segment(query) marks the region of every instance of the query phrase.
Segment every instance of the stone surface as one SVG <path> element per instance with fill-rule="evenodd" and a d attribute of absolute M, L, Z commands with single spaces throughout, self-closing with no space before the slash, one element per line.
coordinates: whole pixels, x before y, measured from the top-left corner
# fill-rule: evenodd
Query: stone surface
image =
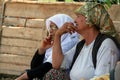
<path fill-rule="evenodd" d="M 110 15 L 112 20 L 115 21 L 120 21 L 120 5 L 112 5 L 112 6 L 108 11 Z"/>

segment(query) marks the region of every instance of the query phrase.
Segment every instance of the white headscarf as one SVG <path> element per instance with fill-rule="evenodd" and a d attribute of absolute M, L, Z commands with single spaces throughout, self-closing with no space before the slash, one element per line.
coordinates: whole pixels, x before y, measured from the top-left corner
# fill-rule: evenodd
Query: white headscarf
<path fill-rule="evenodd" d="M 61 38 L 61 45 L 63 53 L 65 53 L 73 47 L 79 40 L 79 34 L 75 33 L 71 34 L 69 33 L 65 33 L 67 34 L 63 34 Z M 69 16 L 65 14 L 57 14 L 47 19 L 46 20 L 46 27 L 49 32 L 50 28 L 50 23 L 51 21 L 57 25 L 58 29 L 61 28 L 64 23 L 69 22 L 74 22 L 74 20 Z M 45 56 L 44 62 L 52 62 L 52 56 L 51 58 L 52 54 L 52 48 L 50 48 L 46 51 Z"/>

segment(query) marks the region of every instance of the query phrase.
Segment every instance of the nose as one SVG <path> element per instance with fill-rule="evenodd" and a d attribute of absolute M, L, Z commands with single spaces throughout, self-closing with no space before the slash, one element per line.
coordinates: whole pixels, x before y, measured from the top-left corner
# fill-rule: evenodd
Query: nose
<path fill-rule="evenodd" d="M 74 21 L 74 23 L 78 23 L 75 21 L 77 21 L 77 17 Z"/>
<path fill-rule="evenodd" d="M 53 34 L 54 30 L 53 32 L 52 28 L 49 32 L 50 35 Z"/>
<path fill-rule="evenodd" d="M 74 23 L 76 26 L 77 23 L 75 19 Z"/>
<path fill-rule="evenodd" d="M 51 30 L 48 32 L 52 33 L 53 31 L 53 29 L 49 29 Z"/>
<path fill-rule="evenodd" d="M 53 31 L 49 30 L 49 34 Z"/>

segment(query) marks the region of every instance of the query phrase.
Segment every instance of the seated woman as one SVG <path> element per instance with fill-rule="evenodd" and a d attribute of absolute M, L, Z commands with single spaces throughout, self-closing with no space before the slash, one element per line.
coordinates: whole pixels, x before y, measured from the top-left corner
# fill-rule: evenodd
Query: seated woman
<path fill-rule="evenodd" d="M 31 62 L 31 69 L 28 70 L 23 74 L 16 79 L 17 80 L 33 80 L 33 78 L 42 78 L 46 72 L 47 73 L 52 67 L 52 51 L 53 53 L 52 49 L 54 41 L 54 36 L 57 30 L 59 30 L 59 27 L 60 29 L 62 25 L 67 22 L 71 22 L 73 24 L 74 21 L 73 20 L 71 17 L 65 14 L 57 14 L 51 17 L 46 20 L 46 26 L 49 33 L 48 37 L 44 39 L 41 43 L 40 48 L 38 49 L 33 57 L 33 58 Z M 61 42 L 60 46 L 61 44 L 61 48 L 63 52 L 63 53 L 65 53 L 70 49 L 77 43 L 78 43 L 79 39 L 79 35 L 76 33 L 72 34 L 72 35 L 68 33 L 67 33 L 63 35 L 62 36 L 60 40 Z M 66 54 L 64 54 L 62 54 L 64 55 Z"/>
<path fill-rule="evenodd" d="M 116 32 L 112 22 L 110 18 L 108 13 L 102 5 L 94 2 L 87 2 L 86 4 L 82 6 L 75 12 L 77 16 L 75 20 L 76 26 L 76 27 L 70 23 L 65 23 L 56 33 L 54 39 L 53 47 L 52 60 L 52 65 L 54 69 L 51 70 L 46 74 L 44 79 L 47 80 L 85 80 L 89 80 L 94 77 L 103 75 L 104 74 L 108 73 L 114 68 L 117 61 L 119 52 L 118 48 L 113 39 L 108 37 L 103 40 L 99 48 L 98 49 L 97 53 L 94 55 L 92 54 L 92 50 L 93 50 L 95 45 L 100 44 L 98 43 L 99 41 L 97 40 L 101 39 L 101 35 L 103 34 L 107 36 L 107 35 L 111 35 L 116 38 L 118 38 L 118 36 Z M 77 46 L 79 43 L 77 45 L 67 52 L 66 53 L 66 55 L 63 55 L 64 53 L 61 48 L 61 36 L 65 34 L 66 33 L 73 33 L 76 32 L 80 34 L 84 39 L 84 43 L 83 46 L 79 52 L 78 49 L 79 49 Z M 66 70 L 60 69 L 62 63 L 65 63 L 62 67 L 70 69 L 69 74 L 68 72 L 69 78 L 65 76 L 67 76 L 67 75 L 65 71 Z M 76 59 L 75 58 L 75 62 L 73 57 L 75 53 L 78 53 L 78 55 Z M 94 63 L 94 59 L 93 61 L 95 55 L 96 60 L 95 64 L 97 65 L 92 64 Z M 74 61 L 74 63 L 72 62 Z M 71 66 L 72 64 L 72 68 Z"/>

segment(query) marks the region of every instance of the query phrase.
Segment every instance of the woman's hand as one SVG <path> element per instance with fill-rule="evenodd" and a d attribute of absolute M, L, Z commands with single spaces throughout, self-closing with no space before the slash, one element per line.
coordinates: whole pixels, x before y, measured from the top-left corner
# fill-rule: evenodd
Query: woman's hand
<path fill-rule="evenodd" d="M 41 48 L 47 49 L 50 48 L 53 44 L 53 40 L 51 38 L 53 37 L 50 35 L 46 37 L 41 43 L 40 49 Z"/>
<path fill-rule="evenodd" d="M 41 43 L 39 50 L 39 53 L 42 54 L 46 51 L 46 49 L 50 48 L 51 46 L 52 48 L 53 43 L 52 36 L 51 35 L 47 36 L 44 40 L 43 38 L 43 42 L 42 40 Z"/>
<path fill-rule="evenodd" d="M 66 22 L 61 28 L 57 30 L 56 35 L 59 36 L 64 35 L 62 34 L 68 33 L 72 34 L 73 33 L 77 30 L 73 23 L 69 22 Z"/>

